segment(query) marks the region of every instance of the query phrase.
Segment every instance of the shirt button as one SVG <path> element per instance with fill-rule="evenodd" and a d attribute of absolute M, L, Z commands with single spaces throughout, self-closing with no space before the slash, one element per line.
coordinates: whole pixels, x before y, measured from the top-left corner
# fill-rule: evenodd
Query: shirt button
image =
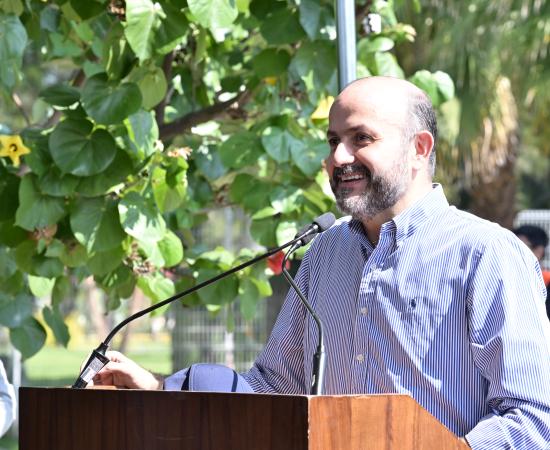
<path fill-rule="evenodd" d="M 356 356 L 356 360 L 361 363 L 364 361 L 364 356 L 363 354 L 359 354 Z"/>
<path fill-rule="evenodd" d="M 368 311 L 369 310 L 365 307 L 363 307 L 360 309 L 360 313 L 364 316 L 366 316 Z"/>

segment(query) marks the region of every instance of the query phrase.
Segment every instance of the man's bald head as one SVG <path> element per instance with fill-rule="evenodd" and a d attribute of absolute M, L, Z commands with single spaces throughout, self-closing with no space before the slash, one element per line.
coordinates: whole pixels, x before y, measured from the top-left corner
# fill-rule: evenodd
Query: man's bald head
<path fill-rule="evenodd" d="M 376 114 L 381 119 L 395 124 L 401 128 L 405 140 L 409 140 L 417 133 L 424 130 L 429 131 L 433 137 L 434 145 L 430 155 L 429 163 L 432 178 L 435 170 L 435 145 L 437 138 L 437 125 L 436 118 L 431 101 L 424 91 L 408 81 L 396 78 L 379 76 L 358 79 L 347 85 L 335 100 L 333 108 L 346 108 L 350 105 L 361 104 L 361 108 L 368 108 L 372 114 Z"/>

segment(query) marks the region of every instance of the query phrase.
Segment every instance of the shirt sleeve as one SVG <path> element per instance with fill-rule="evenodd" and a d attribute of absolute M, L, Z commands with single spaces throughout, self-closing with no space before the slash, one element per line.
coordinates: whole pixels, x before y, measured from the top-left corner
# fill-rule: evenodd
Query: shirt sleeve
<path fill-rule="evenodd" d="M 538 262 L 523 245 L 506 236 L 489 241 L 476 255 L 477 264 L 473 271 L 468 293 L 468 320 L 471 350 L 476 366 L 489 383 L 486 401 L 488 413 L 465 437 L 474 450 L 521 449 L 546 449 L 550 438 L 550 326 L 544 310 L 544 298 L 545 290 Z"/>
<path fill-rule="evenodd" d="M 15 418 L 16 412 L 16 400 L 14 387 L 8 381 L 6 372 L 2 362 L 0 360 L 0 437 L 9 429 Z"/>
<path fill-rule="evenodd" d="M 266 393 L 297 394 L 308 394 L 306 387 L 306 377 L 304 367 L 304 335 L 306 323 L 306 310 L 294 290 L 290 289 L 275 324 L 270 337 L 265 347 L 256 360 L 252 368 L 242 375 L 250 385 L 255 392 Z M 309 260 L 310 250 L 305 254 L 296 278 L 296 283 L 304 295 L 308 297 Z"/>

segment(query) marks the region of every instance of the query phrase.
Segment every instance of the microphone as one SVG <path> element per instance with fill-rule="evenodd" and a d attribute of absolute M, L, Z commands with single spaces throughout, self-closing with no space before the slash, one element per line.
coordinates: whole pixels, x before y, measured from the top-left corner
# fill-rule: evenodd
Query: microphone
<path fill-rule="evenodd" d="M 313 318 L 317 326 L 318 332 L 318 342 L 316 351 L 313 357 L 312 382 L 310 392 L 311 395 L 322 395 L 324 384 L 324 377 L 326 362 L 326 358 L 324 342 L 324 335 L 322 322 L 301 291 L 294 281 L 292 277 L 286 269 L 286 264 L 288 257 L 300 247 L 311 241 L 316 234 L 327 230 L 335 223 L 335 216 L 331 213 L 325 213 L 316 219 L 313 223 L 302 228 L 297 234 L 297 236 L 303 236 L 296 243 L 292 245 L 285 255 L 282 262 L 282 272 L 285 277 L 298 296 L 301 301 Z"/>
<path fill-rule="evenodd" d="M 316 234 L 324 232 L 332 226 L 336 220 L 334 214 L 330 212 L 323 214 L 315 219 L 312 223 L 305 226 L 300 229 L 296 234 L 295 239 L 299 237 L 302 244 L 296 248 L 296 249 L 307 244 L 313 239 Z"/>
<path fill-rule="evenodd" d="M 109 361 L 105 354 L 109 347 L 109 343 L 119 330 L 130 322 L 157 309 L 194 292 L 217 281 L 273 255 L 286 248 L 297 244 L 296 249 L 304 245 L 311 240 L 313 236 L 329 228 L 335 220 L 331 213 L 325 213 L 317 218 L 311 223 L 298 232 L 294 239 L 278 247 L 269 250 L 263 254 L 256 257 L 229 270 L 211 278 L 193 287 L 131 315 L 115 326 L 102 343 L 94 350 L 78 376 L 72 387 L 76 389 L 85 388 L 93 378 Z M 333 221 L 327 226 L 330 221 L 331 216 Z"/>

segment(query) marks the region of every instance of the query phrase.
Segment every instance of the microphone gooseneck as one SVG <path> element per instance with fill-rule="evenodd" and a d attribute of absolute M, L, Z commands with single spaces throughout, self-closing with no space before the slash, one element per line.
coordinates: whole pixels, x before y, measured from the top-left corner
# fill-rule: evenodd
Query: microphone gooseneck
<path fill-rule="evenodd" d="M 283 274 L 298 296 L 301 301 L 313 318 L 316 324 L 318 332 L 318 341 L 316 351 L 313 356 L 312 381 L 310 391 L 310 395 L 322 395 L 324 387 L 324 376 L 326 364 L 326 355 L 324 343 L 324 334 L 322 322 L 287 270 L 286 269 L 286 264 L 289 256 L 299 248 L 304 245 L 310 242 L 316 234 L 323 232 L 330 228 L 335 223 L 335 216 L 331 213 L 326 213 L 316 219 L 312 224 L 305 227 L 298 232 L 297 236 L 302 234 L 303 238 L 291 246 L 285 255 L 281 265 Z"/>
<path fill-rule="evenodd" d="M 285 277 L 298 296 L 301 301 L 313 318 L 316 324 L 318 332 L 318 341 L 316 351 L 313 358 L 312 381 L 310 391 L 310 395 L 322 395 L 324 384 L 325 358 L 324 334 L 322 322 L 291 276 L 285 268 L 288 257 L 301 246 L 300 245 L 294 244 L 285 255 L 282 262 L 282 272 Z"/>
<path fill-rule="evenodd" d="M 229 270 L 209 279 L 171 297 L 142 310 L 128 317 L 115 326 L 102 343 L 94 350 L 81 371 L 79 376 L 71 388 L 85 388 L 93 378 L 110 360 L 104 355 L 109 347 L 109 343 L 119 330 L 130 322 L 172 302 L 190 294 L 204 287 L 241 270 L 281 251 L 296 244 L 300 244 L 295 248 L 298 248 L 311 240 L 315 234 L 321 232 L 330 227 L 334 221 L 334 216 L 330 213 L 325 213 L 317 218 L 314 222 L 306 227 L 304 231 L 300 230 L 294 239 L 288 242 L 283 245 L 269 250 L 263 254 L 256 257 Z M 329 220 L 332 215 L 332 223 L 327 227 Z"/>

